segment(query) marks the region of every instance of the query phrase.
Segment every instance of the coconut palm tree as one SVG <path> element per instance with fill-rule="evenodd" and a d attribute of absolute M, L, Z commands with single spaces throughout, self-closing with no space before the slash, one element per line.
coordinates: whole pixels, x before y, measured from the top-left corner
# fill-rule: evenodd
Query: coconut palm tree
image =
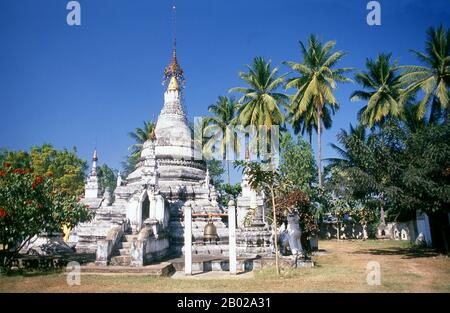
<path fill-rule="evenodd" d="M 283 93 L 275 91 L 283 84 L 284 76 L 277 76 L 278 66 L 272 69 L 270 61 L 266 62 L 262 57 L 256 57 L 253 61 L 252 65 L 247 65 L 248 72 L 240 72 L 239 77 L 249 86 L 231 88 L 229 92 L 235 92 L 243 94 L 239 100 L 239 104 L 237 122 L 244 126 L 252 125 L 257 126 L 266 126 L 269 128 L 273 125 L 284 125 L 285 121 L 284 115 L 281 110 L 281 106 L 287 106 L 288 96 Z"/>
<path fill-rule="evenodd" d="M 420 52 L 415 50 L 411 50 L 415 55 L 426 66 L 415 66 L 411 65 L 402 67 L 407 72 L 403 75 L 403 79 L 410 84 L 407 89 L 407 93 L 413 93 L 419 89 L 424 92 L 424 96 L 420 102 L 417 112 L 417 118 L 422 119 L 427 111 L 427 107 L 431 105 L 430 117 L 434 114 L 433 109 L 442 109 L 446 110 L 445 118 L 449 120 L 450 112 L 450 108 L 449 104 L 450 100 L 449 90 L 450 82 L 450 29 L 445 30 L 442 24 L 437 30 L 432 27 L 427 30 L 427 38 L 425 52 Z M 439 103 L 439 106 L 433 106 L 432 103 Z"/>
<path fill-rule="evenodd" d="M 422 119 L 417 119 L 417 113 L 419 109 L 419 104 L 417 103 L 410 103 L 406 105 L 402 113 L 401 119 L 407 131 L 414 133 L 418 131 L 424 127 L 429 124 L 433 124 L 435 122 L 433 118 L 433 116 L 431 116 L 428 120 L 424 118 Z"/>
<path fill-rule="evenodd" d="M 206 126 L 204 129 L 204 134 L 213 134 L 206 144 L 206 148 L 210 149 L 218 142 L 220 142 L 220 152 L 223 161 L 227 163 L 227 179 L 229 185 L 230 183 L 230 173 L 229 160 L 227 160 L 227 150 L 234 154 L 239 153 L 239 142 L 235 132 L 234 133 L 233 127 L 235 123 L 235 119 L 237 110 L 237 101 L 232 97 L 219 96 L 219 97 L 216 103 L 209 106 L 208 111 L 215 115 L 206 119 Z M 216 137 L 220 135 L 220 139 Z"/>
<path fill-rule="evenodd" d="M 230 88 L 230 92 L 237 92 L 243 94 L 239 101 L 237 121 L 241 126 L 245 127 L 249 125 L 257 126 L 266 126 L 269 130 L 269 134 L 272 125 L 284 126 L 285 122 L 285 118 L 280 106 L 287 106 L 288 95 L 276 91 L 284 82 L 284 75 L 280 76 L 277 75 L 278 67 L 272 69 L 270 61 L 266 62 L 262 57 L 256 57 L 253 61 L 252 65 L 247 65 L 248 72 L 241 72 L 238 76 L 249 86 L 243 87 Z M 271 189 L 271 194 L 275 233 L 276 266 L 278 275 L 279 273 L 278 243 L 276 227 L 277 227 L 275 197 L 272 184 Z M 272 165 L 272 174 L 274 175 L 275 171 Z"/>
<path fill-rule="evenodd" d="M 355 74 L 355 80 L 362 86 L 364 90 L 358 90 L 353 92 L 350 97 L 351 101 L 364 100 L 368 103 L 359 111 L 358 116 L 361 124 L 370 128 L 377 126 L 381 126 L 390 118 L 394 118 L 398 117 L 402 114 L 406 98 L 403 95 L 405 84 L 396 61 L 390 62 L 391 54 L 379 54 L 375 61 L 368 58 L 366 62 L 367 71 Z"/>
<path fill-rule="evenodd" d="M 303 135 L 307 134 L 308 138 L 309 144 L 312 145 L 312 134 L 315 129 L 317 134 L 317 112 L 312 105 L 308 107 L 308 111 L 303 112 L 301 115 L 297 117 L 298 122 L 293 125 L 293 129 L 295 134 L 301 133 Z M 322 122 L 323 128 L 327 129 L 331 128 L 332 124 L 332 119 L 331 115 L 334 115 L 335 111 L 333 107 L 324 106 L 322 113 Z M 287 119 L 291 121 L 293 114 L 288 114 Z"/>
<path fill-rule="evenodd" d="M 128 134 L 131 138 L 135 140 L 136 143 L 127 148 L 131 151 L 126 160 L 123 164 L 125 174 L 132 172 L 135 168 L 138 161 L 143 148 L 143 144 L 149 139 L 153 136 L 156 125 L 152 122 L 148 121 L 143 121 L 144 127 L 142 128 L 137 127 L 134 132 L 129 132 Z"/>
<path fill-rule="evenodd" d="M 148 121 L 144 121 L 144 127 L 142 128 L 137 127 L 134 132 L 129 132 L 128 135 L 137 142 L 128 148 L 131 150 L 131 155 L 138 156 L 140 156 L 140 154 L 143 148 L 143 144 L 149 139 L 150 139 L 154 132 L 156 126 L 155 123 Z"/>
<path fill-rule="evenodd" d="M 303 116 L 304 112 L 315 110 L 315 115 L 318 138 L 317 142 L 318 146 L 317 156 L 318 162 L 318 169 L 319 187 L 322 187 L 321 146 L 321 132 L 323 125 L 324 107 L 328 106 L 335 110 L 339 107 L 337 101 L 333 94 L 333 90 L 337 87 L 337 82 L 347 82 L 352 81 L 344 75 L 352 69 L 348 68 L 335 68 L 336 64 L 344 57 L 345 53 L 340 51 L 332 52 L 336 42 L 334 41 L 329 41 L 324 44 L 315 36 L 311 35 L 308 39 L 308 48 L 300 41 L 300 47 L 303 59 L 301 63 L 290 61 L 284 63 L 301 76 L 299 76 L 289 79 L 286 84 L 286 89 L 295 88 L 296 92 L 291 98 L 291 109 L 293 113 L 290 121 L 293 126 L 304 121 Z"/>
<path fill-rule="evenodd" d="M 341 147 L 333 143 L 329 144 L 336 152 L 340 156 L 333 158 L 328 158 L 325 160 L 329 162 L 327 167 L 330 168 L 335 167 L 346 168 L 357 165 L 350 151 L 349 152 L 346 146 L 346 143 L 350 137 L 352 137 L 362 142 L 363 143 L 367 143 L 368 138 L 366 128 L 361 125 L 357 125 L 355 128 L 351 123 L 349 132 L 342 128 L 337 135 L 338 142 L 342 144 L 342 147 Z"/>

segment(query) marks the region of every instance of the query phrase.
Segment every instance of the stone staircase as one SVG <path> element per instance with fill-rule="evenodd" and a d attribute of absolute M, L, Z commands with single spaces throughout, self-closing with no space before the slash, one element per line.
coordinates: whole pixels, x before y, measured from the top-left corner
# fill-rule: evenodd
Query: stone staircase
<path fill-rule="evenodd" d="M 130 251 L 132 241 L 136 240 L 138 236 L 137 234 L 125 234 L 123 237 L 122 241 L 118 244 L 112 257 L 111 258 L 110 265 L 115 266 L 129 266 L 131 262 L 131 258 Z"/>
<path fill-rule="evenodd" d="M 124 224 L 126 219 L 124 214 L 120 208 L 106 207 L 101 207 L 95 211 L 95 217 L 93 221 L 86 223 L 82 223 L 75 228 L 74 232 L 77 238 L 76 243 L 76 251 L 79 253 L 96 253 L 97 249 L 97 241 L 105 239 L 110 229 L 115 226 Z"/>

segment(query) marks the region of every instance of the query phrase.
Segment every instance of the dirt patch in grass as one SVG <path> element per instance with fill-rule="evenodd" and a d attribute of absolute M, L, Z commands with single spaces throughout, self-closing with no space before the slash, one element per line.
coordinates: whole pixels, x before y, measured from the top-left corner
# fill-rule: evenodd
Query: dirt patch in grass
<path fill-rule="evenodd" d="M 80 286 L 69 286 L 66 282 L 66 275 L 62 273 L 56 273 L 39 276 L 0 276 L 0 292 L 7 292 L 248 292 L 256 293 L 261 292 L 450 292 L 450 259 L 446 256 L 440 255 L 431 250 L 420 250 L 410 247 L 409 242 L 395 241 L 370 241 L 320 241 L 321 254 L 312 257 L 316 263 L 315 268 L 288 269 L 282 270 L 282 276 L 278 277 L 274 269 L 256 270 L 253 278 L 237 279 L 198 280 L 176 279 L 168 277 L 128 276 L 110 276 L 90 275 L 82 276 Z M 367 264 L 370 260 L 380 263 L 381 277 L 381 286 L 369 286 L 365 280 L 368 273 Z"/>

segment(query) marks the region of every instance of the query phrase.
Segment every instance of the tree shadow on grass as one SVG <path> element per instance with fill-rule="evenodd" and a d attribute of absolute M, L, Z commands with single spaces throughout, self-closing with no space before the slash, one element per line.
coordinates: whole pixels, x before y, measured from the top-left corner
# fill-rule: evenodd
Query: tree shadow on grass
<path fill-rule="evenodd" d="M 10 277 L 18 276 L 23 277 L 24 277 L 47 276 L 57 274 L 61 274 L 65 272 L 65 269 L 61 268 L 55 268 L 51 269 L 39 269 L 29 270 L 21 269 L 7 270 L 3 270 L 0 274 L 0 278 L 1 280 L 1 276 Z"/>
<path fill-rule="evenodd" d="M 377 255 L 396 256 L 400 256 L 404 259 L 422 258 L 433 257 L 441 255 L 433 249 L 428 248 L 410 247 L 403 248 L 401 247 L 389 247 L 391 248 L 377 249 L 366 249 L 353 252 L 355 254 L 366 254 Z"/>

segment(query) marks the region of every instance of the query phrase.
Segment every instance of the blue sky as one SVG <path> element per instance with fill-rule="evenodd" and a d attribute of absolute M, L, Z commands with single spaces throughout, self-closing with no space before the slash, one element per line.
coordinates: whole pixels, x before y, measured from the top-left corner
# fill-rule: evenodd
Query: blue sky
<path fill-rule="evenodd" d="M 48 142 L 59 148 L 76 146 L 81 158 L 89 159 L 95 143 L 98 149 L 100 161 L 118 169 L 132 142 L 126 133 L 143 124 L 143 120 L 156 119 L 162 105 L 164 88 L 161 82 L 164 67 L 170 62 L 172 34 L 171 19 L 171 7 L 174 1 L 122 0 L 80 0 L 82 26 L 68 26 L 66 20 L 68 0 L 0 0 L 0 147 L 16 150 Z M 179 62 L 184 69 L 187 82 L 184 93 L 185 105 L 190 119 L 207 113 L 207 106 L 215 101 L 218 95 L 227 95 L 229 88 L 242 85 L 237 75 L 256 55 L 269 59 L 285 73 L 289 70 L 280 63 L 286 60 L 300 61 L 298 41 L 305 40 L 311 32 L 326 40 L 337 40 L 336 48 L 349 53 L 340 65 L 363 69 L 366 57 L 375 57 L 378 52 L 391 52 L 401 65 L 417 63 L 408 49 L 424 50 L 425 28 L 450 22 L 450 4 L 448 0 L 418 1 L 411 0 L 381 1 L 382 26 L 367 26 L 367 0 L 264 1 L 196 0 L 175 1 L 177 8 L 177 37 Z M 349 94 L 359 86 L 349 84 L 339 86 L 336 94 L 342 109 L 335 115 L 332 129 L 325 131 L 323 138 L 323 157 L 330 157 L 334 154 L 328 143 L 334 142 L 338 131 L 356 121 L 356 114 L 363 102 L 349 102 Z"/>

